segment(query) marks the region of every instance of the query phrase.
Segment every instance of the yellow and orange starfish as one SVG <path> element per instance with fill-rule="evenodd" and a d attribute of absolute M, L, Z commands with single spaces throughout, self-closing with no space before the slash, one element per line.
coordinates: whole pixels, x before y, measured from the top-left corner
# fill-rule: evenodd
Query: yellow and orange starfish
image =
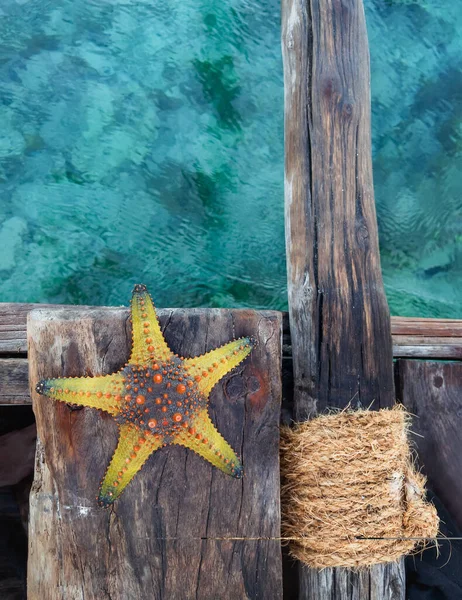
<path fill-rule="evenodd" d="M 119 441 L 100 488 L 98 503 L 104 507 L 110 506 L 120 495 L 151 454 L 161 447 L 170 444 L 179 444 L 194 451 L 225 473 L 236 478 L 242 477 L 243 469 L 238 457 L 214 426 L 209 416 L 207 406 L 210 392 L 216 383 L 243 360 L 252 350 L 255 341 L 247 337 L 236 340 L 198 357 L 185 359 L 174 354 L 164 339 L 150 295 L 144 285 L 135 285 L 132 296 L 131 309 L 133 332 L 133 347 L 128 363 L 117 373 L 105 376 L 50 379 L 41 380 L 35 388 L 38 393 L 60 401 L 103 410 L 112 415 L 119 425 Z"/>

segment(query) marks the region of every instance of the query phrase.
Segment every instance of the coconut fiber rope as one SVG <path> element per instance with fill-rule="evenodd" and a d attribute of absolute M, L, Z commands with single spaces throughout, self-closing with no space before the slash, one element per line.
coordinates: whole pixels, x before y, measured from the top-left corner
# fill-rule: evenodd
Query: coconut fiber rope
<path fill-rule="evenodd" d="M 291 555 L 314 569 L 338 566 L 356 568 L 394 561 L 424 545 L 437 536 L 439 522 L 435 507 L 425 500 L 425 478 L 416 470 L 408 438 L 410 418 L 402 407 L 398 406 L 390 410 L 370 411 L 346 411 L 336 414 L 324 415 L 297 425 L 292 429 L 284 427 L 281 433 L 282 515 L 282 537 L 291 539 L 289 546 Z"/>

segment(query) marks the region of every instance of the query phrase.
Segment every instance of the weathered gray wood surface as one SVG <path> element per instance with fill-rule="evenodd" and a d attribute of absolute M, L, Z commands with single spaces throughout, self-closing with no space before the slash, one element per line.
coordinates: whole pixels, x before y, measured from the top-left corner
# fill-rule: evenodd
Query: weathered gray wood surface
<path fill-rule="evenodd" d="M 28 363 L 27 359 L 21 358 L 0 359 L 0 404 L 31 404 L 28 382 Z"/>
<path fill-rule="evenodd" d="M 21 354 L 26 354 L 27 350 L 27 342 L 26 325 L 28 313 L 35 308 L 42 308 L 55 307 L 58 305 L 25 303 L 0 303 L 0 353 Z"/>
<path fill-rule="evenodd" d="M 394 397 L 390 319 L 381 276 L 371 165 L 369 56 L 362 0 L 282 0 L 282 41 L 285 94 L 285 207 L 289 308 L 294 376 L 294 417 L 296 421 L 305 420 L 328 408 L 360 405 L 374 409 L 392 406 Z M 300 566 L 299 598 L 308 599 L 403 599 L 405 590 L 402 564 L 374 567 L 367 576 L 329 569 L 320 573 Z"/>
<path fill-rule="evenodd" d="M 231 479 L 193 453 L 175 445 L 156 451 L 110 512 L 97 507 L 95 498 L 100 480 L 117 442 L 115 421 L 91 409 L 76 410 L 33 393 L 39 440 L 31 502 L 28 574 L 29 598 L 42 600 L 143 599 L 171 598 L 192 599 L 280 598 L 282 593 L 278 456 L 281 379 L 281 320 L 279 312 L 200 310 L 161 311 L 161 321 L 168 344 L 183 356 L 197 355 L 239 336 L 252 334 L 260 341 L 249 359 L 217 385 L 212 392 L 210 413 L 222 433 L 243 457 L 245 475 L 242 480 Z M 130 338 L 126 309 L 85 310 L 68 309 L 59 311 L 37 310 L 29 315 L 29 353 L 31 389 L 41 377 L 107 373 L 120 368 L 129 356 Z"/>
<path fill-rule="evenodd" d="M 400 360 L 397 365 L 399 382 L 397 392 L 398 397 L 413 416 L 412 429 L 420 463 L 428 479 L 429 486 L 442 501 L 461 530 L 462 527 L 462 362 L 440 362 L 405 360 Z"/>
<path fill-rule="evenodd" d="M 393 337 L 393 354 L 395 358 L 446 359 L 458 360 L 462 359 L 462 337 L 430 337 L 402 335 L 397 335 Z"/>
<path fill-rule="evenodd" d="M 303 569 L 304 585 L 299 597 L 314 600 L 324 598 L 331 600 L 343 599 L 354 600 L 380 600 L 404 598 L 405 584 L 405 576 L 404 569 L 397 569 L 395 564 L 389 564 L 379 567 L 375 567 L 370 570 L 365 570 L 359 573 L 355 573 L 350 570 L 341 568 L 335 569 L 326 569 L 320 572 L 309 569 Z"/>
<path fill-rule="evenodd" d="M 393 351 L 394 357 L 449 359 L 462 359 L 462 320 L 392 317 L 391 324 L 393 343 Z"/>

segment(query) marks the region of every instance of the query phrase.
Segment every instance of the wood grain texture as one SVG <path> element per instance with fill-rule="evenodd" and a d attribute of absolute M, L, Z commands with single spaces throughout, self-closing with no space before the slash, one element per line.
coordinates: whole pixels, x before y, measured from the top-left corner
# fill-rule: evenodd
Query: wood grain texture
<path fill-rule="evenodd" d="M 454 359 L 452 360 L 462 359 L 462 337 L 429 337 L 409 335 L 397 335 L 393 337 L 393 356 L 396 358 L 422 358 L 445 359 Z"/>
<path fill-rule="evenodd" d="M 35 308 L 46 308 L 60 305 L 25 303 L 0 303 L 0 353 L 5 354 L 25 354 L 27 351 L 27 341 L 26 326 L 28 313 Z"/>
<path fill-rule="evenodd" d="M 450 319 L 440 319 L 409 317 L 391 317 L 392 334 L 398 336 L 418 336 L 442 338 L 462 338 L 462 320 Z"/>
<path fill-rule="evenodd" d="M 243 480 L 231 479 L 187 449 L 172 445 L 156 452 L 126 490 L 112 512 L 98 509 L 95 498 L 100 480 L 116 444 L 115 421 L 91 409 L 76 410 L 32 393 L 39 439 L 34 482 L 31 495 L 30 540 L 28 570 L 29 598 L 43 600 L 142 599 L 175 598 L 190 599 L 281 598 L 282 590 L 280 527 L 278 446 L 281 386 L 281 318 L 277 312 L 198 310 L 159 311 L 163 332 L 172 349 L 184 356 L 197 355 L 239 336 L 253 334 L 260 342 L 247 360 L 212 390 L 209 413 L 223 435 L 242 456 L 245 472 Z M 128 357 L 130 345 L 128 314 L 126 309 L 69 309 L 58 311 L 36 310 L 29 315 L 29 353 L 31 386 L 42 377 L 108 373 L 120 368 Z"/>
<path fill-rule="evenodd" d="M 381 274 L 371 165 L 369 59 L 364 11 L 361 0 L 282 0 L 282 42 L 285 95 L 285 211 L 289 309 L 294 379 L 294 420 L 303 421 L 328 408 L 342 408 L 350 404 L 375 409 L 393 406 L 394 396 L 390 319 Z M 299 598 L 314 599 L 372 598 L 378 597 L 390 599 L 404 599 L 404 576 L 402 564 L 373 567 L 366 583 L 362 575 L 333 570 L 318 572 L 300 567 L 299 580 Z"/>
<path fill-rule="evenodd" d="M 403 593 L 405 586 L 405 576 L 404 569 L 396 569 L 396 565 L 391 564 L 382 566 L 379 571 L 375 568 L 371 570 L 366 569 L 357 574 L 350 570 L 341 568 L 333 569 L 329 568 L 321 571 L 316 571 L 302 567 L 304 587 L 299 597 L 312 600 L 323 599 L 335 600 L 339 599 L 358 600 L 394 600 L 398 598 L 404 598 Z"/>
<path fill-rule="evenodd" d="M 31 404 L 31 400 L 28 383 L 28 360 L 21 358 L 14 358 L 10 359 L 0 359 L 0 404 Z"/>
<path fill-rule="evenodd" d="M 427 476 L 429 486 L 442 501 L 461 530 L 462 528 L 462 435 L 462 362 L 441 362 L 406 360 L 400 360 L 397 365 L 399 382 L 397 392 L 398 397 L 413 416 L 412 429 L 420 463 L 424 472 Z"/>
<path fill-rule="evenodd" d="M 284 0 L 282 4 L 282 43 L 284 63 L 285 101 L 285 205 L 289 306 L 296 387 L 296 419 L 301 420 L 328 407 L 342 407 L 351 400 L 376 408 L 393 405 L 392 345 L 389 314 L 381 276 L 371 165 L 370 123 L 369 59 L 363 6 L 360 0 Z"/>

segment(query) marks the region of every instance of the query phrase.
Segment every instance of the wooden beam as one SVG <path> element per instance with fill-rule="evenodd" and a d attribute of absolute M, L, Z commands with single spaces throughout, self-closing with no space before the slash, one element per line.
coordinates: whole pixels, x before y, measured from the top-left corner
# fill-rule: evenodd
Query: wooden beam
<path fill-rule="evenodd" d="M 396 358 L 410 358 L 451 359 L 453 360 L 462 359 L 462 337 L 431 337 L 404 335 L 397 335 L 393 337 L 393 356 Z"/>
<path fill-rule="evenodd" d="M 22 405 L 27 404 L 31 404 L 31 399 L 29 391 L 28 378 L 28 360 L 20 358 L 14 358 L 12 359 L 0 359 L 0 404 Z"/>
<path fill-rule="evenodd" d="M 462 338 L 458 337 L 452 338 L 448 337 L 442 338 L 429 338 L 421 336 L 393 336 L 393 358 L 440 359 L 462 360 Z M 3 358 L 0 354 L 0 405 L 28 405 L 32 403 L 29 392 L 28 377 L 28 358 Z M 283 348 L 283 357 L 286 371 L 292 370 L 292 349 L 289 329 L 284 329 Z"/>
<path fill-rule="evenodd" d="M 289 307 L 294 377 L 294 417 L 296 421 L 306 420 L 329 408 L 343 408 L 350 405 L 376 408 L 393 406 L 394 396 L 390 318 L 381 276 L 372 176 L 370 130 L 369 54 L 362 0 L 282 0 L 282 40 L 285 94 L 285 209 Z M 299 598 L 361 598 L 404 599 L 404 564 L 399 565 L 377 566 L 363 575 L 340 569 L 326 569 L 319 572 L 300 566 Z"/>
<path fill-rule="evenodd" d="M 61 307 L 61 305 L 42 304 L 32 303 L 0 303 L 0 354 L 27 354 L 27 343 L 26 326 L 28 313 L 35 308 Z"/>
<path fill-rule="evenodd" d="M 428 478 L 428 485 L 443 502 L 460 529 L 462 529 L 462 505 L 460 500 L 462 496 L 462 439 L 461 435 L 462 425 L 461 402 L 462 374 L 462 362 L 450 362 L 446 363 L 426 361 L 398 360 L 397 366 L 399 382 L 397 392 L 398 397 L 413 416 L 412 431 L 419 458 L 419 462 Z"/>
<path fill-rule="evenodd" d="M 399 317 L 391 317 L 392 333 L 395 336 L 418 336 L 442 338 L 462 338 L 462 320 L 450 319 L 440 319 L 408 317 Z"/>
<path fill-rule="evenodd" d="M 100 480 L 116 444 L 115 422 L 90 409 L 76 410 L 33 393 L 38 439 L 35 479 L 31 494 L 28 587 L 30 597 L 51 600 L 65 598 L 99 600 L 103 597 L 115 600 L 165 598 L 281 598 L 282 588 L 278 458 L 281 381 L 281 314 L 268 311 L 188 310 L 161 311 L 161 325 L 170 348 L 184 356 L 194 356 L 242 335 L 254 335 L 260 342 L 246 361 L 212 390 L 210 415 L 226 439 L 242 455 L 245 475 L 242 480 L 230 478 L 195 454 L 177 445 L 157 450 L 110 511 L 98 508 L 95 498 Z M 127 359 L 131 341 L 126 309 L 67 309 L 59 310 L 36 310 L 29 314 L 30 370 L 31 389 L 41 377 L 90 375 L 116 371 Z"/>
<path fill-rule="evenodd" d="M 391 330 L 395 357 L 410 356 L 433 358 L 462 358 L 462 320 L 413 318 L 405 317 L 391 317 Z M 0 360 L 2 355 L 26 357 L 27 352 L 26 323 L 28 313 L 35 308 L 66 308 L 65 305 L 14 303 L 0 303 Z M 285 343 L 291 352 L 291 346 L 288 313 L 282 312 Z M 92 308 L 84 306 L 81 308 Z"/>

